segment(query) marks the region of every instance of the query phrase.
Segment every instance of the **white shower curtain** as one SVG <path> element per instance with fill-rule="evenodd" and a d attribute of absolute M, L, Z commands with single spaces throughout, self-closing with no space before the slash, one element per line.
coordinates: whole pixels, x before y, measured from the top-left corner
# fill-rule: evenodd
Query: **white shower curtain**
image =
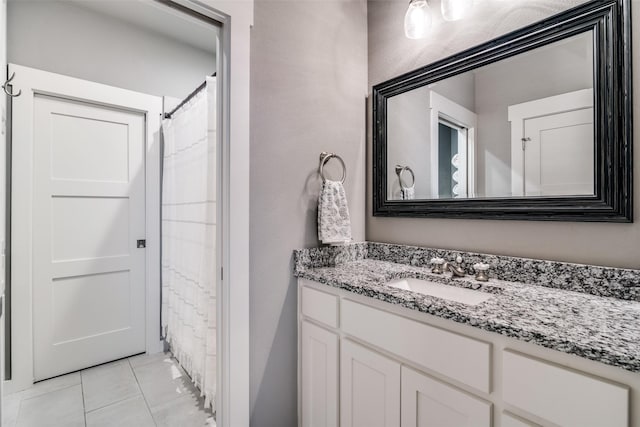
<path fill-rule="evenodd" d="M 207 78 L 206 86 L 173 115 L 171 119 L 164 120 L 162 124 L 164 143 L 162 205 L 162 319 L 167 341 L 173 354 L 190 376 L 205 398 L 205 406 L 215 407 L 216 379 L 216 165 L 216 78 Z"/>

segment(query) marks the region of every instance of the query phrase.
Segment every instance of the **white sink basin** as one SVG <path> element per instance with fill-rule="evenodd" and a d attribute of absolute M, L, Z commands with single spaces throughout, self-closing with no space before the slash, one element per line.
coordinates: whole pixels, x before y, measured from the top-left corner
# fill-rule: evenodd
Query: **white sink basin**
<path fill-rule="evenodd" d="M 415 292 L 421 294 L 449 300 L 473 306 L 477 305 L 490 299 L 492 295 L 480 291 L 432 282 L 414 278 L 404 278 L 387 283 L 387 286 L 399 289 Z"/>

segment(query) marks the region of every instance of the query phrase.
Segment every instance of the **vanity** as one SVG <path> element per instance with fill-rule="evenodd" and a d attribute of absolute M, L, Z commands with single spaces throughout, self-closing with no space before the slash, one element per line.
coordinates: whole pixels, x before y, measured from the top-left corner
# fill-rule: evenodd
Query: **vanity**
<path fill-rule="evenodd" d="M 640 426 L 640 271 L 370 242 L 295 251 L 293 272 L 298 279 L 298 336 L 299 422 L 302 427 L 336 426 L 347 427 L 633 427 Z M 425 228 L 444 224 L 429 218 L 622 223 L 633 222 L 633 114 L 631 64 L 631 0 L 589 1 L 526 27 L 372 86 L 372 135 L 371 193 L 373 217 L 424 218 Z M 455 221 L 449 221 L 449 234 L 457 233 Z M 476 238 L 471 245 L 482 249 L 485 242 Z"/>
<path fill-rule="evenodd" d="M 376 243 L 360 243 L 338 248 L 304 249 L 294 253 L 299 289 L 299 419 L 302 426 L 332 426 L 352 427 L 478 426 L 515 427 L 535 426 L 626 427 L 640 424 L 640 271 L 589 266 Z M 477 282 L 473 275 L 451 278 L 451 273 L 433 274 L 430 260 L 437 256 L 451 261 L 462 256 L 465 271 L 471 270 L 471 265 L 483 261 L 492 265 L 489 282 Z"/>

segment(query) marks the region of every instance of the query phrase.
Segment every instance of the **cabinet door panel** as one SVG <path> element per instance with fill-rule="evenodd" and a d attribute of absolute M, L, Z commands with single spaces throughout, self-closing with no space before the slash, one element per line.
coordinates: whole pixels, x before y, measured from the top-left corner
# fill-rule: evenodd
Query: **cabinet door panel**
<path fill-rule="evenodd" d="M 513 416 L 508 413 L 503 413 L 501 418 L 502 420 L 502 427 L 536 427 L 537 425 L 520 419 Z"/>
<path fill-rule="evenodd" d="M 491 404 L 476 398 L 472 396 L 406 367 L 402 367 L 402 390 L 401 413 L 402 427 L 489 427 L 491 423 Z"/>
<path fill-rule="evenodd" d="M 341 389 L 340 410 L 342 427 L 398 427 L 400 420 L 400 364 L 371 350 L 347 340 L 342 340 L 341 347 Z"/>
<path fill-rule="evenodd" d="M 338 425 L 338 336 L 308 322 L 302 321 L 302 363 L 301 367 L 302 399 L 302 427 L 329 427 Z"/>

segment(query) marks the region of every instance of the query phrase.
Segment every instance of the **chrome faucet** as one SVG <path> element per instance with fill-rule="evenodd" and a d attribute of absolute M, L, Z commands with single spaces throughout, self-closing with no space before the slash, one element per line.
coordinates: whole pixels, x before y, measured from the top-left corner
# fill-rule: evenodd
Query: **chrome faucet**
<path fill-rule="evenodd" d="M 447 262 L 444 263 L 443 268 L 446 272 L 447 270 L 451 272 L 453 276 L 458 277 L 464 277 L 466 274 L 465 270 L 461 266 L 462 261 L 462 257 L 458 256 L 455 261 L 456 262 L 451 263 Z"/>

